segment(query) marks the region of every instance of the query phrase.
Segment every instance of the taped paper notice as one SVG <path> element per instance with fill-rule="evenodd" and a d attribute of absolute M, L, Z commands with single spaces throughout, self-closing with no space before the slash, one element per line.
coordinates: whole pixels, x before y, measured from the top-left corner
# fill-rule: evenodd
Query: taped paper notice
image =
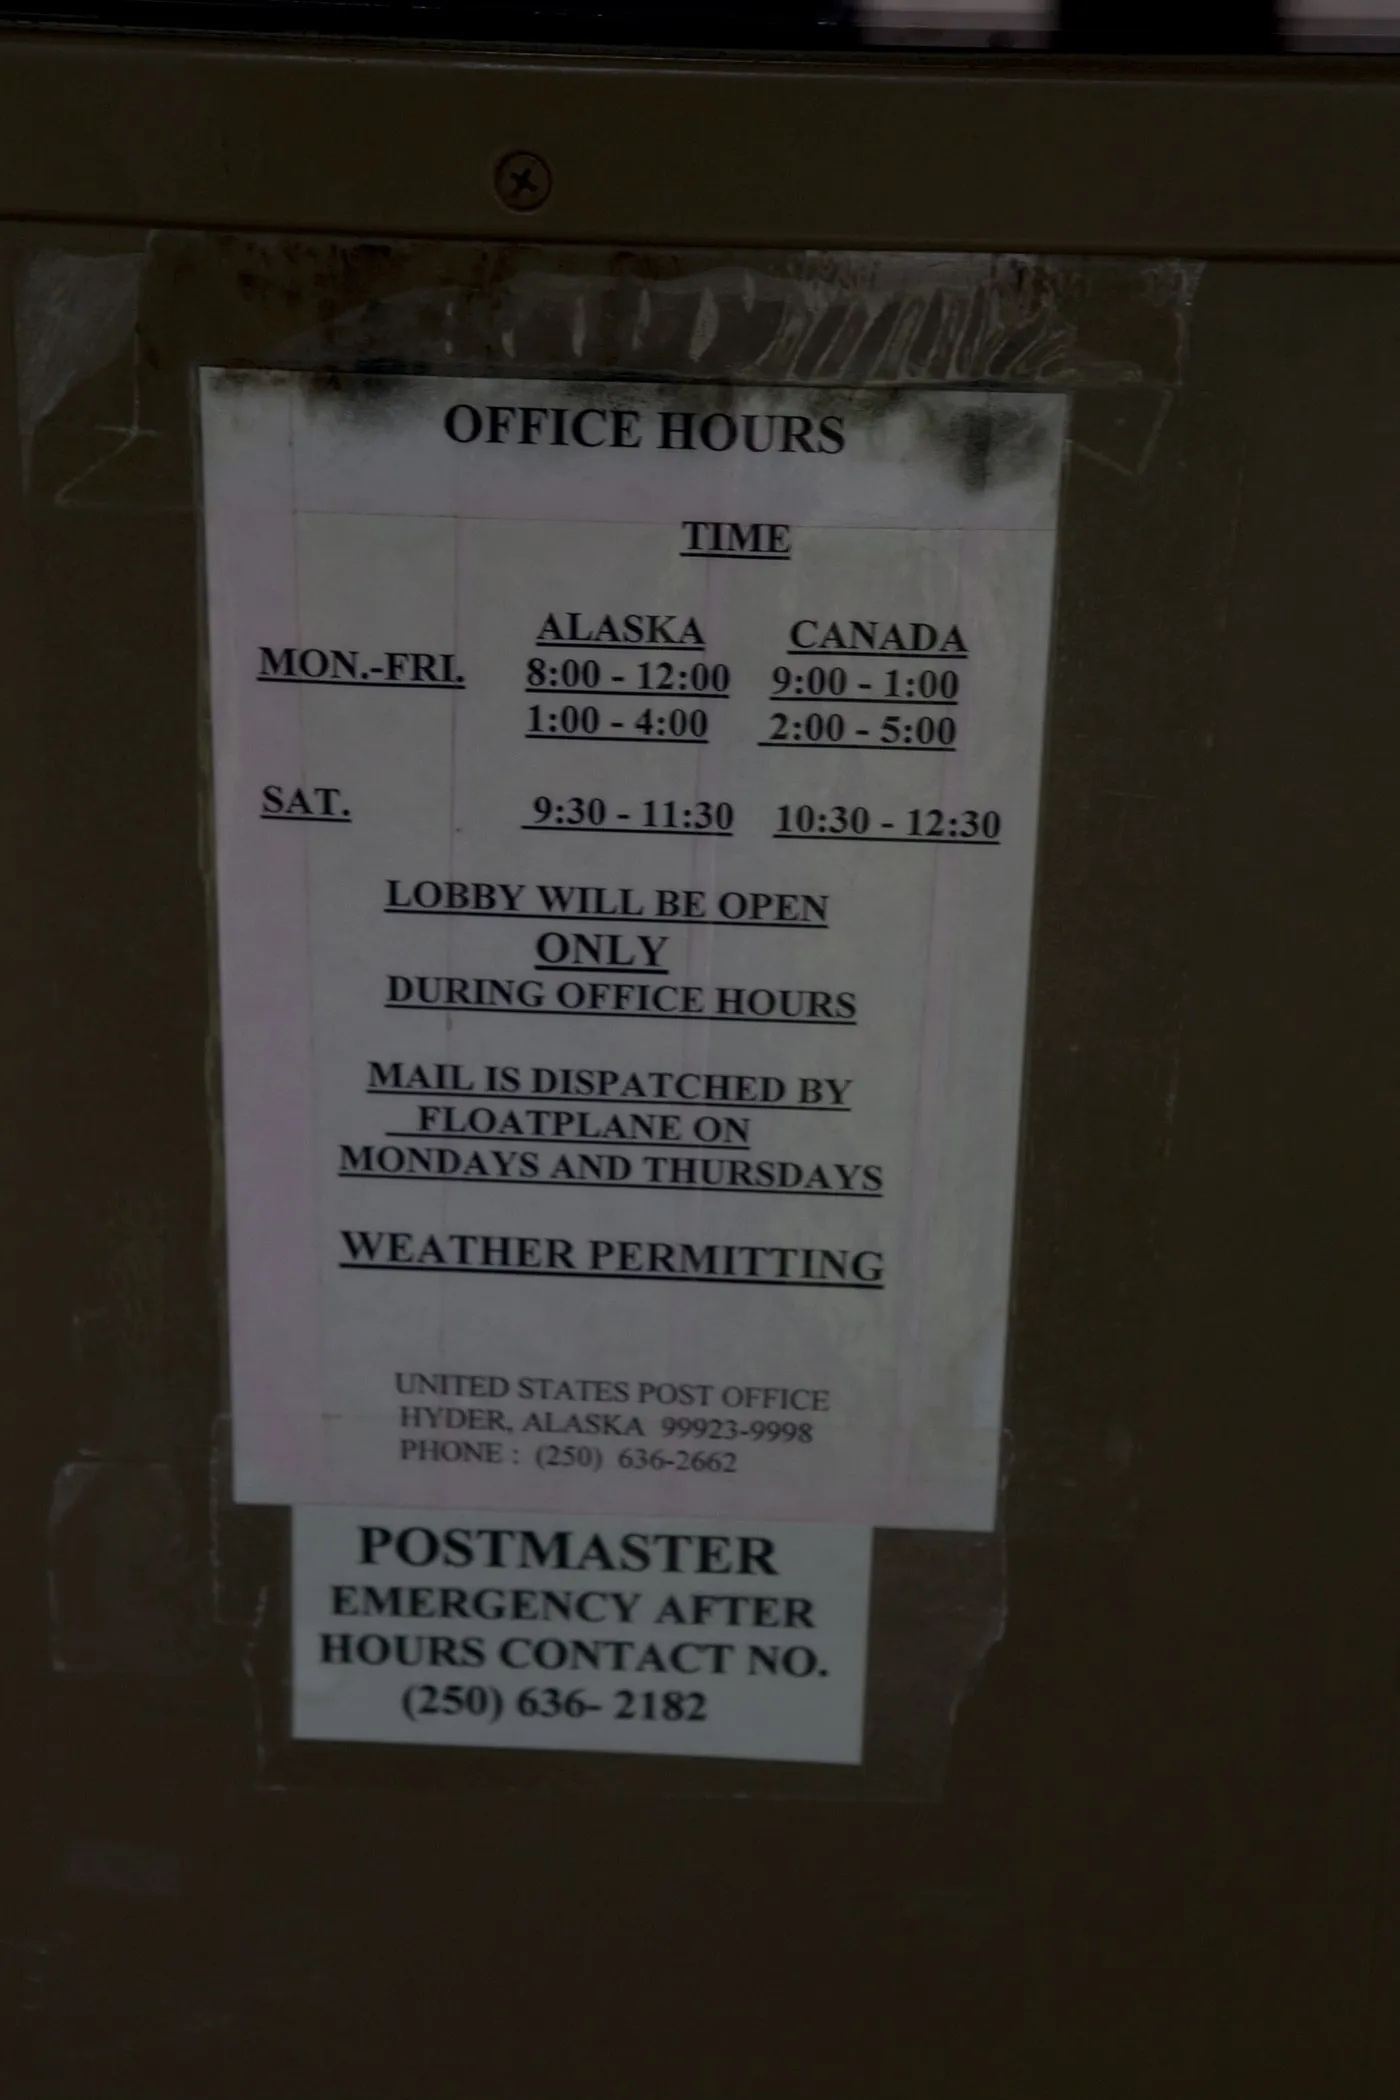
<path fill-rule="evenodd" d="M 302 1508 L 295 1513 L 294 1732 L 299 1738 L 623 1752 L 851 1764 L 860 1763 L 870 1548 L 868 1529 L 814 1525 L 729 1526 L 458 1513 Z"/>
<path fill-rule="evenodd" d="M 1063 403 L 1055 397 L 307 376 L 206 372 L 203 409 L 237 1490 L 244 1499 L 983 1529 L 993 1522 Z"/>

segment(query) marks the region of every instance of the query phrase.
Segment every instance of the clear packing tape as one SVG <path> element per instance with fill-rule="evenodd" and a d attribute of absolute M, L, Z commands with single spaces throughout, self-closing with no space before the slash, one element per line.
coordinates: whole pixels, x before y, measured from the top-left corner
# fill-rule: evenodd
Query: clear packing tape
<path fill-rule="evenodd" d="M 926 1799 L 939 1794 L 968 1702 L 1016 1625 L 1018 1560 L 1123 1541 L 1135 1526 L 1133 1464 L 1158 1205 L 1170 1130 L 1184 974 L 1183 886 L 1206 718 L 1175 663 L 1173 708 L 1150 706 L 1152 671 L 1132 673 L 1141 624 L 1186 609 L 1204 639 L 1228 563 L 1229 487 L 1240 469 L 1226 432 L 1208 435 L 1216 495 L 1205 507 L 1182 496 L 1182 463 L 1202 441 L 1186 381 L 1196 264 L 1003 256 L 665 252 L 161 233 L 74 236 L 48 228 L 10 237 L 22 442 L 39 587 L 45 690 L 55 735 L 83 753 L 81 795 L 155 797 L 155 832 L 85 925 L 113 1042 L 114 1126 L 71 1189 L 73 1354 L 60 1413 L 69 1442 L 54 1475 L 50 1539 L 53 1666 L 71 1673 L 220 1671 L 242 1703 L 262 1785 L 314 1785 L 331 1768 L 318 1748 L 289 1742 L 287 1517 L 230 1502 L 222 1378 L 217 1006 L 210 950 L 207 752 L 202 743 L 194 372 L 203 365 L 270 367 L 320 376 L 431 373 L 880 389 L 951 386 L 1059 392 L 1071 397 L 1043 810 L 999 1529 L 989 1535 L 882 1531 L 875 1542 L 864 1765 L 848 1768 L 366 1747 L 352 1752 L 362 1783 Z"/>

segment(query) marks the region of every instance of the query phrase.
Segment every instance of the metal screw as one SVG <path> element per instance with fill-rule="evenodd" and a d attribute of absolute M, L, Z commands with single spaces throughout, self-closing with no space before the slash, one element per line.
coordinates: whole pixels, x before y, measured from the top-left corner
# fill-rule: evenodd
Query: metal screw
<path fill-rule="evenodd" d="M 517 150 L 507 154 L 497 163 L 494 178 L 495 191 L 499 201 L 509 209 L 519 212 L 533 212 L 545 203 L 552 189 L 552 173 L 547 162 L 537 153 L 527 150 Z"/>

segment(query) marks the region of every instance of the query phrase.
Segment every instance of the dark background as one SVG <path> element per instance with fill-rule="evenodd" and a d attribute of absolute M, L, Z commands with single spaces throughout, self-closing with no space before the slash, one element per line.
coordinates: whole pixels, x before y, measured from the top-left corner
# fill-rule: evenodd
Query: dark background
<path fill-rule="evenodd" d="M 503 65 L 119 38 L 0 39 L 0 300 L 21 293 L 40 257 L 141 259 L 139 326 L 49 405 L 30 453 L 0 445 L 0 909 L 5 1399 L 0 1976 L 14 2100 L 557 2100 L 1099 2100 L 1393 2100 L 1400 2087 L 1400 1420 L 1394 1311 L 1400 631 L 1394 615 L 1400 500 L 1400 84 L 1389 70 L 1030 68 Z M 953 1726 L 945 1778 L 896 1798 L 843 1800 L 589 1786 L 583 1756 L 547 1782 L 523 1756 L 407 1776 L 353 1745 L 334 1771 L 292 1766 L 264 1688 L 286 1665 L 273 1566 L 283 1519 L 226 1509 L 219 1441 L 223 1359 L 215 1054 L 202 811 L 198 518 L 187 388 L 195 362 L 280 357 L 397 313 L 401 296 L 509 270 L 525 250 L 491 186 L 497 154 L 529 142 L 557 171 L 535 263 L 561 273 L 583 242 L 614 244 L 613 271 L 688 267 L 705 245 L 823 272 L 841 247 L 1092 253 L 1049 270 L 1072 340 L 1114 360 L 1114 385 L 1076 390 L 1058 597 L 1019 1237 L 1001 1635 L 970 1682 L 939 1689 Z M 22 336 L 0 319 L 6 423 L 58 295 Z M 1208 257 L 1177 341 L 1178 254 Z M 936 1675 L 906 1664 L 911 1705 Z"/>
<path fill-rule="evenodd" d="M 227 34 L 321 35 L 707 50 L 848 51 L 880 44 L 883 29 L 856 0 L 634 0 L 416 0 L 264 0 L 264 4 L 240 5 L 233 0 L 147 0 L 145 5 L 0 7 L 0 24 L 197 31 Z M 1206 6 L 1186 6 L 1178 0 L 1046 0 L 1030 24 L 1053 48 L 1074 52 L 1263 53 L 1281 48 L 1277 11 L 1270 0 L 1214 0 Z M 953 5 L 924 8 L 927 29 L 943 48 L 956 48 L 962 29 L 973 48 L 988 42 L 988 31 Z M 918 27 L 901 35 L 917 39 Z"/>

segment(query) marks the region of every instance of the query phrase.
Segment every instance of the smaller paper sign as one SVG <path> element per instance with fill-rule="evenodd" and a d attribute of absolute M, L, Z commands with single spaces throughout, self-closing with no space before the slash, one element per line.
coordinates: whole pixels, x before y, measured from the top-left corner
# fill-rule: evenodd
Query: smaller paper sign
<path fill-rule="evenodd" d="M 526 1516 L 316 1506 L 294 1511 L 294 1734 L 301 1739 L 602 1751 L 851 1764 L 861 1761 L 871 1531 L 865 1527 Z"/>

